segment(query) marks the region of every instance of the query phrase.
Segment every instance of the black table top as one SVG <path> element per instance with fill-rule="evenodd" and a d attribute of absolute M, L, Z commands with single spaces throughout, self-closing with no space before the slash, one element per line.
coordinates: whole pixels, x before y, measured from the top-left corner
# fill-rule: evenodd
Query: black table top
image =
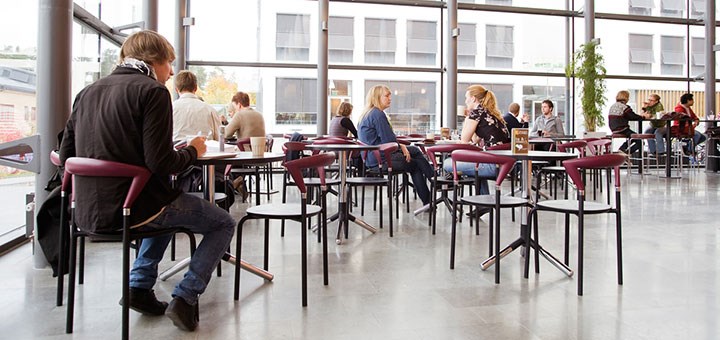
<path fill-rule="evenodd" d="M 194 163 L 197 165 L 233 165 L 237 166 L 242 165 L 248 165 L 265 164 L 278 161 L 282 161 L 286 156 L 282 153 L 265 152 L 263 156 L 254 156 L 250 151 L 245 151 L 243 152 L 237 152 L 236 157 L 222 158 L 212 158 L 208 159 L 204 158 L 200 158 Z"/>
<path fill-rule="evenodd" d="M 379 149 L 379 145 L 371 145 L 349 144 L 312 144 L 304 146 L 306 149 L 315 150 L 343 151 L 368 150 L 375 150 Z"/>
<path fill-rule="evenodd" d="M 512 157 L 519 160 L 542 160 L 546 161 L 571 159 L 577 157 L 577 154 L 561 152 L 547 151 L 529 151 L 525 154 L 513 154 L 511 150 L 489 150 L 484 152 L 486 152 L 498 155 Z"/>

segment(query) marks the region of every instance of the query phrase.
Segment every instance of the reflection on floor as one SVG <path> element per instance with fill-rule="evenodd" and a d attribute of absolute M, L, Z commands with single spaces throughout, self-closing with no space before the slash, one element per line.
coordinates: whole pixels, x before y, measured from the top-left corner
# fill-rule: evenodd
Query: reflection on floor
<path fill-rule="evenodd" d="M 623 175 L 623 200 L 625 285 L 616 285 L 614 221 L 612 216 L 590 217 L 585 238 L 585 296 L 576 296 L 576 279 L 567 277 L 542 259 L 540 275 L 532 273 L 528 281 L 522 277 L 522 258 L 519 250 L 505 258 L 500 285 L 493 284 L 494 271 L 481 271 L 479 264 L 487 253 L 487 216 L 482 219 L 480 236 L 476 236 L 465 220 L 459 231 L 456 269 L 449 270 L 450 216 L 443 207 L 438 216 L 438 233 L 432 236 L 427 226 L 427 213 L 415 217 L 401 211 L 394 238 L 389 238 L 386 229 L 374 235 L 352 226 L 349 240 L 339 246 L 330 241 L 330 286 L 322 286 L 320 245 L 310 238 L 309 283 L 309 307 L 301 308 L 299 230 L 290 222 L 285 238 L 279 237 L 279 225 L 273 222 L 271 230 L 270 270 L 276 277 L 271 284 L 243 271 L 240 302 L 233 302 L 231 266 L 224 262 L 224 276 L 214 277 L 202 298 L 199 330 L 190 334 L 176 329 L 167 317 L 144 317 L 131 311 L 131 334 L 134 338 L 177 339 L 598 339 L 717 339 L 720 335 L 720 225 L 717 221 L 720 174 L 695 171 L 675 180 Z M 33 269 L 31 248 L 28 244 L 0 258 L 0 327 L 3 338 L 112 339 L 120 337 L 120 308 L 117 303 L 120 294 L 119 249 L 114 245 L 93 242 L 88 245 L 86 283 L 77 290 L 75 334 L 64 334 L 65 307 L 55 307 L 55 281 L 48 270 Z M 562 252 L 563 217 L 547 213 L 541 216 L 542 243 L 557 255 Z M 243 248 L 245 260 L 262 264 L 262 228 L 257 224 L 246 231 Z M 504 212 L 502 244 L 517 237 L 518 226 Z M 157 296 L 167 301 L 179 275 L 156 285 Z M 377 213 L 367 208 L 365 220 L 377 225 Z M 246 206 L 237 204 L 231 212 L 239 218 Z M 186 242 L 179 241 L 179 252 L 187 254 Z M 575 241 L 571 253 L 571 267 L 575 266 Z M 421 202 L 411 200 L 411 209 L 418 208 Z M 173 264 L 166 258 L 161 270 Z"/>

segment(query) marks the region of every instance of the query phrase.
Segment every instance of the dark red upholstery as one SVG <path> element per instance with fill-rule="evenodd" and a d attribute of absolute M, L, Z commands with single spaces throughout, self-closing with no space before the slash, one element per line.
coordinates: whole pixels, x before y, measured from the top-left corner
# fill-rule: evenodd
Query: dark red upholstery
<path fill-rule="evenodd" d="M 56 166 L 60 166 L 61 164 L 60 158 L 59 154 L 57 150 L 53 150 L 52 152 L 51 150 L 50 157 L 51 163 Z"/>
<path fill-rule="evenodd" d="M 454 180 L 458 182 L 457 167 L 457 162 L 482 163 L 496 164 L 500 166 L 500 169 L 495 183 L 499 186 L 511 170 L 515 163 L 515 159 L 511 157 L 493 154 L 479 151 L 463 150 L 453 151 L 451 155 L 453 166 Z"/>
<path fill-rule="evenodd" d="M 482 151 L 479 147 L 469 144 L 453 144 L 450 143 L 446 144 L 441 144 L 429 147 L 426 150 L 428 157 L 436 168 L 438 167 L 436 154 L 446 153 L 450 153 L 457 150 L 463 150 Z"/>
<path fill-rule="evenodd" d="M 304 195 L 307 191 L 303 178 L 302 169 L 313 168 L 317 170 L 321 185 L 325 186 L 325 172 L 324 167 L 330 165 L 335 161 L 336 157 L 334 153 L 328 152 L 329 153 L 324 153 L 286 162 L 285 167 L 294 180 L 297 187 Z"/>
<path fill-rule="evenodd" d="M 596 155 L 597 155 L 610 152 L 610 149 L 612 144 L 612 140 L 608 139 L 597 139 L 588 142 L 588 150 L 589 148 L 591 154 Z"/>
<path fill-rule="evenodd" d="M 584 151 L 587 146 L 587 141 L 583 140 L 575 140 L 577 141 L 573 141 L 564 143 L 557 145 L 557 150 L 560 152 L 568 152 L 572 149 L 577 149 L 582 157 L 584 155 Z"/>
<path fill-rule="evenodd" d="M 236 141 L 239 151 L 251 151 L 250 137 L 244 137 L 246 138 L 241 138 Z"/>
<path fill-rule="evenodd" d="M 142 190 L 149 179 L 151 174 L 147 168 L 117 162 L 87 158 L 77 157 L 71 157 L 65 163 L 65 171 L 70 174 L 79 176 L 98 177 L 118 177 L 133 178 L 127 195 L 122 208 L 130 208 Z"/>
<path fill-rule="evenodd" d="M 595 156 L 572 159 L 563 161 L 563 165 L 565 168 L 567 173 L 572 179 L 578 190 L 585 190 L 585 184 L 582 180 L 582 176 L 579 169 L 596 169 L 614 167 L 615 175 L 615 184 L 616 188 L 620 188 L 619 166 L 623 164 L 626 156 L 618 154 L 606 154 Z"/>

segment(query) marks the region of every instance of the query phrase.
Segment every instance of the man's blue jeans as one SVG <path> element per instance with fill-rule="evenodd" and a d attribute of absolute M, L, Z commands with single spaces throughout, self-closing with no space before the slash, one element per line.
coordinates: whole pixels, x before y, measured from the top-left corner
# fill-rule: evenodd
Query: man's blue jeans
<path fill-rule="evenodd" d="M 497 168 L 496 164 L 480 163 L 478 165 L 478 177 L 481 178 L 479 194 L 481 195 L 485 195 L 489 194 L 489 188 L 486 179 L 497 179 Z M 475 177 L 475 163 L 461 162 L 457 162 L 457 172 L 470 177 Z M 453 171 L 451 158 L 446 158 L 443 164 L 443 167 L 446 172 L 452 173 Z"/>
<path fill-rule="evenodd" d="M 661 154 L 666 152 L 665 140 L 666 136 L 665 136 L 667 129 L 665 128 L 659 128 L 655 130 L 655 141 L 649 140 L 649 152 L 654 153 L 656 148 L 655 149 L 655 144 L 657 144 L 657 152 Z M 703 134 L 695 130 L 692 138 L 694 147 L 704 142 L 706 138 Z M 690 151 L 689 149 L 686 149 L 686 153 Z"/>
<path fill-rule="evenodd" d="M 204 292 L 215 268 L 228 248 L 236 227 L 236 222 L 227 212 L 205 200 L 183 192 L 178 198 L 167 206 L 163 212 L 148 225 L 140 228 L 161 228 L 182 227 L 204 236 L 191 259 L 189 269 L 173 291 L 172 296 L 182 298 L 189 304 L 193 305 L 197 303 L 198 295 Z M 130 286 L 134 288 L 151 289 L 154 285 L 158 275 L 158 265 L 173 235 L 164 235 L 158 237 L 143 239 L 141 247 L 130 274 Z"/>

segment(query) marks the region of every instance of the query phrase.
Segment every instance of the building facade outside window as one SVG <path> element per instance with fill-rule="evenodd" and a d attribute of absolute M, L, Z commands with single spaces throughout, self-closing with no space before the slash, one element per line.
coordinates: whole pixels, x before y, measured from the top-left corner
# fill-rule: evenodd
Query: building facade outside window
<path fill-rule="evenodd" d="M 395 54 L 397 42 L 396 39 L 396 19 L 383 19 L 365 18 L 365 63 L 372 64 L 395 64 Z"/>
<path fill-rule="evenodd" d="M 652 74 L 652 63 L 654 62 L 653 43 L 653 35 L 639 34 L 631 34 L 628 35 L 629 49 L 629 72 L 639 74 Z"/>
<path fill-rule="evenodd" d="M 693 37 L 691 41 L 691 55 L 690 53 L 691 61 L 691 76 L 695 77 L 705 73 L 705 39 L 701 37 Z"/>
<path fill-rule="evenodd" d="M 310 125 L 317 124 L 317 79 L 305 78 L 276 78 L 276 92 L 275 101 L 276 107 L 275 124 L 280 125 Z"/>
<path fill-rule="evenodd" d="M 486 66 L 494 68 L 512 68 L 514 52 L 513 26 L 486 25 Z"/>
<path fill-rule="evenodd" d="M 276 17 L 276 59 L 279 61 L 309 61 L 310 37 L 310 16 L 299 14 L 284 14 L 278 13 Z"/>
<path fill-rule="evenodd" d="M 706 0 L 691 0 L 691 18 L 698 19 L 700 19 L 704 18 L 705 14 Z"/>
<path fill-rule="evenodd" d="M 685 59 L 684 38 L 676 36 L 661 36 L 661 74 L 666 75 L 683 75 L 683 66 L 685 63 Z"/>
<path fill-rule="evenodd" d="M 437 46 L 437 23 L 433 21 L 423 21 L 407 20 L 407 64 L 420 65 L 434 65 L 436 62 Z"/>
<path fill-rule="evenodd" d="M 654 0 L 628 0 L 628 14 L 649 16 L 652 14 L 652 10 L 655 6 L 654 4 Z"/>
<path fill-rule="evenodd" d="M 350 17 L 331 17 L 329 19 L 329 32 L 328 36 L 329 42 L 329 63 L 353 63 L 354 41 L 354 18 Z"/>
<path fill-rule="evenodd" d="M 685 0 L 660 0 L 661 4 L 661 15 L 667 17 L 676 17 L 680 18 L 684 17 L 685 5 Z"/>
<path fill-rule="evenodd" d="M 365 94 L 372 87 L 379 84 L 383 84 L 389 87 L 392 92 L 392 102 L 390 107 L 384 111 L 389 115 L 389 120 L 396 134 L 423 133 L 436 130 L 436 82 L 412 81 L 365 80 Z"/>
<path fill-rule="evenodd" d="M 475 67 L 475 57 L 477 54 L 477 48 L 476 25 L 469 23 L 461 23 L 457 25 L 461 33 L 458 37 L 457 52 L 457 61 L 459 67 L 466 67 L 470 68 Z"/>

